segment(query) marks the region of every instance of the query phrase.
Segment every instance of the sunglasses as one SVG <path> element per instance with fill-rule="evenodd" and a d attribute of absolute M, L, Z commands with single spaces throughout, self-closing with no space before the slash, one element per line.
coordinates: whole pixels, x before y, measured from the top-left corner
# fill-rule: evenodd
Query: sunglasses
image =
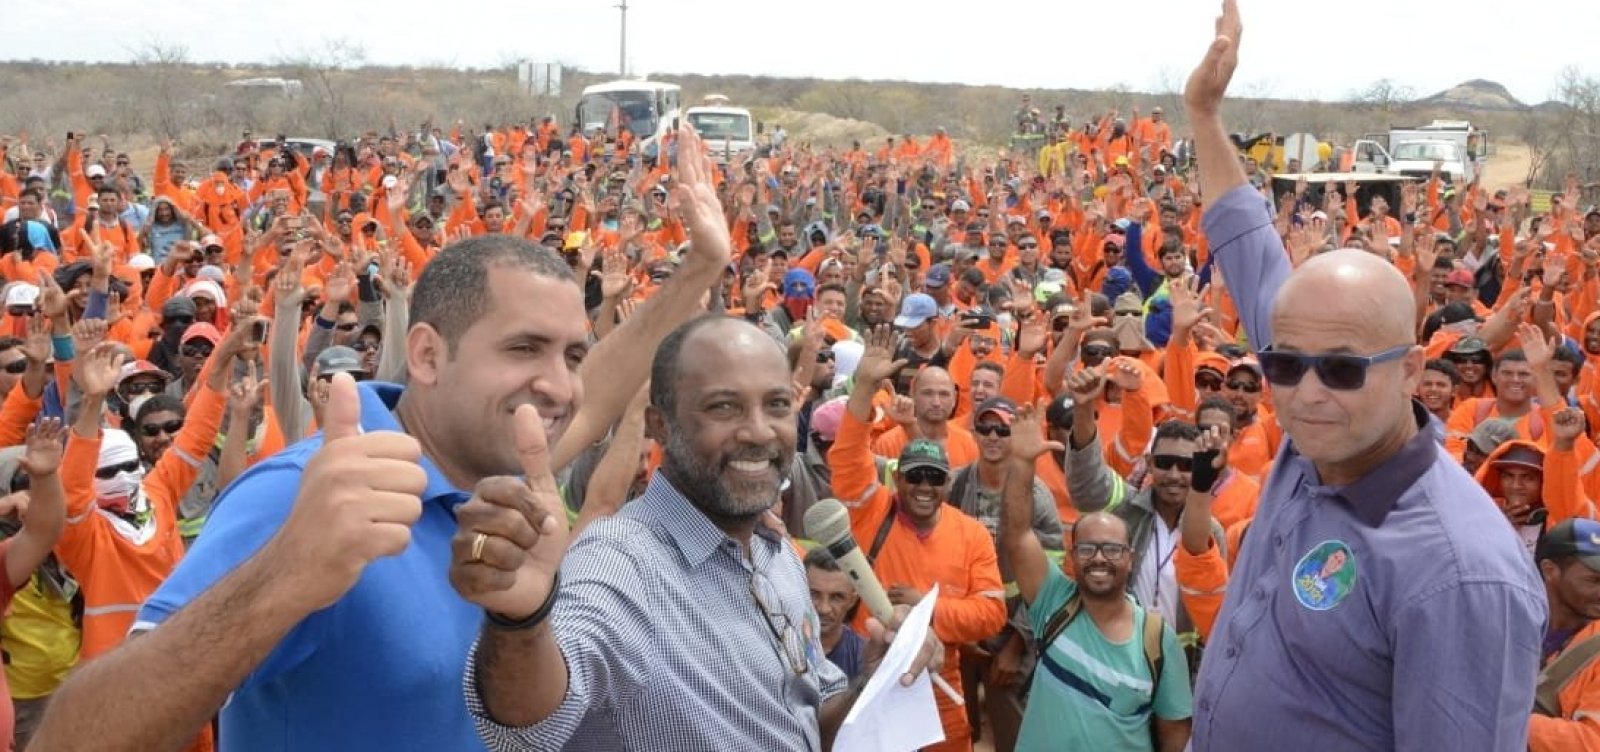
<path fill-rule="evenodd" d="M 214 348 L 202 345 L 190 345 L 182 348 L 181 353 L 183 356 L 193 358 L 208 358 L 212 353 Z"/>
<path fill-rule="evenodd" d="M 827 350 L 825 351 L 820 351 L 816 353 L 816 362 L 820 364 L 823 363 L 834 362 L 836 355 L 832 350 Z"/>
<path fill-rule="evenodd" d="M 1011 427 L 1001 423 L 981 423 L 974 426 L 974 431 L 980 435 L 985 436 L 997 436 L 1003 438 L 1007 438 L 1011 436 Z"/>
<path fill-rule="evenodd" d="M 184 427 L 184 421 L 181 419 L 176 419 L 161 423 L 147 423 L 140 426 L 140 433 L 147 438 L 153 438 L 164 433 L 168 435 L 175 435 Z"/>
<path fill-rule="evenodd" d="M 129 460 L 129 461 L 110 466 L 98 468 L 95 473 L 96 479 L 107 480 L 115 478 L 118 474 L 126 472 L 129 473 L 136 472 L 140 466 L 138 460 Z"/>
<path fill-rule="evenodd" d="M 4 372 L 8 374 L 19 375 L 26 372 L 28 363 L 26 358 L 5 364 L 4 368 Z"/>
<path fill-rule="evenodd" d="M 1109 358 L 1115 354 L 1115 350 L 1108 346 L 1102 345 L 1090 345 L 1082 348 L 1081 353 L 1085 359 L 1097 358 L 1102 359 Z"/>
<path fill-rule="evenodd" d="M 1197 390 L 1214 391 L 1219 391 L 1223 388 L 1224 382 L 1223 377 L 1208 373 L 1197 373 L 1194 378 L 1194 383 Z"/>
<path fill-rule="evenodd" d="M 919 467 L 905 472 L 904 477 L 908 484 L 930 486 L 943 487 L 949 478 L 946 471 L 935 468 Z"/>
<path fill-rule="evenodd" d="M 1122 317 L 1135 317 L 1143 315 L 1143 311 L 1134 310 L 1132 311 L 1115 311 L 1115 316 Z"/>
<path fill-rule="evenodd" d="M 130 395 L 134 395 L 149 394 L 153 395 L 161 392 L 164 385 L 158 381 L 143 381 L 124 385 L 120 390 Z"/>
<path fill-rule="evenodd" d="M 360 382 L 366 380 L 366 375 L 364 371 L 347 371 L 354 381 Z M 337 372 L 326 372 L 318 374 L 318 381 L 325 382 L 331 382 Z"/>
<path fill-rule="evenodd" d="M 1036 243 L 1024 243 L 1017 246 L 1019 250 L 1033 250 L 1039 247 Z"/>
<path fill-rule="evenodd" d="M 1256 393 L 1261 391 L 1261 384 L 1253 381 L 1231 380 L 1226 382 L 1226 386 L 1229 390 L 1247 393 Z"/>
<path fill-rule="evenodd" d="M 1130 553 L 1131 547 L 1125 544 L 1110 542 L 1100 543 L 1080 543 L 1074 544 L 1072 550 L 1077 559 L 1092 560 L 1097 553 L 1107 561 L 1113 562 L 1122 560 Z"/>
<path fill-rule="evenodd" d="M 1340 354 L 1314 355 L 1276 351 L 1269 347 L 1257 353 L 1266 380 L 1274 385 L 1291 388 L 1298 385 L 1308 370 L 1314 370 L 1321 383 L 1330 389 L 1344 391 L 1356 390 L 1364 386 L 1369 368 L 1373 365 L 1403 357 L 1413 349 L 1414 345 L 1400 345 L 1370 356 L 1361 356 Z"/>
<path fill-rule="evenodd" d="M 1157 454 L 1151 456 L 1151 464 L 1158 470 L 1166 471 L 1175 469 L 1180 472 L 1192 472 L 1193 461 L 1191 456 L 1177 455 Z"/>

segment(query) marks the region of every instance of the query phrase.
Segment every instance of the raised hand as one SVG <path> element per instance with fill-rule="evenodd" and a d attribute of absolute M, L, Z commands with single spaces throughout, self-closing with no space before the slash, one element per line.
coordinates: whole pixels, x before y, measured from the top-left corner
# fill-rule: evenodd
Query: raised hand
<path fill-rule="evenodd" d="M 40 296 L 38 302 L 40 311 L 47 317 L 55 320 L 68 315 L 68 300 L 53 275 L 47 272 L 40 272 L 39 277 Z"/>
<path fill-rule="evenodd" d="M 1106 366 L 1106 378 L 1112 384 L 1125 391 L 1137 391 L 1143 384 L 1144 373 L 1129 360 L 1125 358 L 1117 358 Z"/>
<path fill-rule="evenodd" d="M 911 397 L 904 395 L 895 395 L 892 399 L 887 412 L 888 417 L 898 425 L 906 426 L 915 422 L 916 418 L 915 403 Z"/>
<path fill-rule="evenodd" d="M 326 279 L 323 290 L 324 299 L 328 301 L 341 302 L 349 300 L 355 287 L 355 280 L 353 272 L 348 263 L 340 262 Z"/>
<path fill-rule="evenodd" d="M 1524 322 L 1517 326 L 1517 337 L 1530 369 L 1537 373 L 1547 369 L 1561 343 L 1559 338 L 1547 340 L 1542 329 L 1535 325 Z"/>
<path fill-rule="evenodd" d="M 247 368 L 247 373 L 236 380 L 230 385 L 227 405 L 234 413 L 248 417 L 253 414 L 255 409 L 260 405 L 269 381 L 259 378 L 255 361 L 250 361 Z"/>
<path fill-rule="evenodd" d="M 1215 26 L 1215 37 L 1204 58 L 1191 74 L 1186 84 L 1184 94 L 1185 103 L 1192 117 L 1196 115 L 1210 117 L 1217 114 L 1228 85 L 1237 67 L 1239 44 L 1242 34 L 1242 25 L 1235 0 L 1224 0 L 1221 15 L 1217 18 Z"/>
<path fill-rule="evenodd" d="M 1066 448 L 1059 442 L 1045 440 L 1043 421 L 1048 401 L 1042 401 L 1037 405 L 1025 404 L 1019 405 L 1011 425 L 1010 453 L 1013 459 L 1031 465 L 1047 451 L 1064 452 Z"/>
<path fill-rule="evenodd" d="M 692 244 L 686 263 L 709 264 L 717 270 L 726 267 L 732 257 L 732 241 L 713 179 L 714 168 L 695 129 L 685 120 L 679 131 L 678 164 L 673 190 L 677 195 L 680 212 Z"/>
<path fill-rule="evenodd" d="M 79 353 L 86 353 L 104 341 L 107 330 L 106 321 L 98 319 L 81 319 L 72 326 L 71 333 L 74 343 L 74 352 Z"/>
<path fill-rule="evenodd" d="M 293 565 L 281 567 L 281 575 L 295 580 L 293 591 L 304 598 L 304 607 L 313 611 L 331 605 L 354 586 L 367 565 L 380 557 L 397 555 L 411 544 L 410 526 L 420 517 L 427 478 L 419 462 L 422 450 L 415 438 L 395 431 L 362 431 L 360 423 L 361 400 L 352 376 L 340 373 L 331 382 L 323 419 L 322 445 L 307 465 L 300 482 L 300 493 L 285 524 L 265 548 L 276 560 Z"/>
<path fill-rule="evenodd" d="M 37 312 L 28 318 L 26 334 L 21 350 L 28 362 L 38 365 L 42 365 L 51 357 L 53 350 L 52 334 L 49 319 L 43 313 Z"/>
<path fill-rule="evenodd" d="M 622 252 L 606 253 L 602 260 L 602 268 L 600 272 L 602 295 L 609 299 L 617 299 L 627 297 L 633 288 L 633 280 L 627 269 L 627 258 Z"/>
<path fill-rule="evenodd" d="M 121 368 L 126 358 L 116 343 L 103 342 L 91 348 L 81 352 L 75 363 L 72 376 L 82 392 L 88 397 L 103 397 L 113 389 L 119 379 Z"/>
<path fill-rule="evenodd" d="M 59 469 L 63 456 L 66 436 L 64 424 L 60 418 L 45 418 L 41 417 L 29 427 L 26 438 L 26 449 L 20 460 L 22 468 L 33 478 L 39 478 L 53 474 Z"/>
<path fill-rule="evenodd" d="M 1043 350 L 1048 339 L 1047 318 L 1041 314 L 1035 313 L 1022 320 L 1020 325 L 1017 342 L 1017 349 L 1020 354 L 1031 358 Z"/>
<path fill-rule="evenodd" d="M 1553 436 L 1556 443 L 1559 447 L 1569 449 L 1579 436 L 1583 434 L 1585 429 L 1585 419 L 1583 411 L 1579 408 L 1567 407 L 1555 412 L 1553 419 Z"/>
<path fill-rule="evenodd" d="M 1073 399 L 1076 406 L 1083 407 L 1095 404 L 1102 393 L 1107 382 L 1099 368 L 1085 368 L 1071 375 L 1067 380 L 1066 386 Z"/>
<path fill-rule="evenodd" d="M 486 478 L 479 482 L 471 499 L 456 510 L 458 530 L 451 543 L 450 583 L 465 599 L 504 617 L 520 621 L 538 611 L 553 594 L 556 573 L 567 547 L 569 531 L 565 519 L 565 506 L 552 473 L 548 442 L 538 410 L 532 404 L 523 404 L 514 415 L 513 438 L 522 461 L 523 479 L 506 476 Z"/>
<path fill-rule="evenodd" d="M 881 324 L 868 331 L 865 337 L 865 347 L 854 374 L 854 378 L 857 388 L 865 387 L 870 388 L 882 381 L 893 377 L 908 361 L 901 359 L 895 359 L 896 339 L 893 330 L 887 324 Z"/>
<path fill-rule="evenodd" d="M 1199 278 L 1193 275 L 1186 275 L 1179 283 L 1169 285 L 1169 296 L 1172 312 L 1172 330 L 1177 331 L 1182 330 L 1191 331 L 1212 311 L 1203 304 L 1209 293 L 1209 286 L 1203 289 L 1199 289 Z"/>

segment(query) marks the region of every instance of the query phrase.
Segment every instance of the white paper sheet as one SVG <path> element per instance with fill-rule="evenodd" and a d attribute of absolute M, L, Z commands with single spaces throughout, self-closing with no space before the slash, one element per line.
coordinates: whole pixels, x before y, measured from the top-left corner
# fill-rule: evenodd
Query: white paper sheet
<path fill-rule="evenodd" d="M 849 712 L 837 734 L 834 746 L 835 752 L 911 752 L 945 739 L 930 677 L 923 671 L 909 687 L 900 686 L 899 679 L 909 668 L 925 641 L 939 589 L 937 584 L 910 612 L 876 671 Z"/>

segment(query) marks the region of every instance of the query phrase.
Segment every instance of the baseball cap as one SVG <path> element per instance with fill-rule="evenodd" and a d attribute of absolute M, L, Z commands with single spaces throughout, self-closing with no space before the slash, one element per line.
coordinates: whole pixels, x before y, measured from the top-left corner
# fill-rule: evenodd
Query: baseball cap
<path fill-rule="evenodd" d="M 970 211 L 970 206 L 968 202 L 961 199 L 957 199 L 952 204 L 950 209 L 954 212 Z"/>
<path fill-rule="evenodd" d="M 975 422 L 981 419 L 986 415 L 992 414 L 999 418 L 1004 425 L 1011 425 L 1016 413 L 1016 406 L 1014 402 L 1002 396 L 988 398 L 980 405 L 975 413 Z"/>
<path fill-rule="evenodd" d="M 1047 219 L 1051 218 L 1050 212 L 1046 209 L 1041 209 L 1036 212 L 1036 219 Z"/>
<path fill-rule="evenodd" d="M 1502 454 L 1494 458 L 1490 464 L 1496 467 L 1507 466 L 1519 466 L 1537 470 L 1542 472 L 1544 456 L 1542 452 L 1530 446 L 1521 445 L 1512 447 Z"/>
<path fill-rule="evenodd" d="M 137 360 L 124 364 L 120 370 L 117 383 L 119 384 L 133 377 L 147 374 L 157 376 L 164 382 L 170 381 L 171 376 L 166 372 L 147 360 Z"/>
<path fill-rule="evenodd" d="M 107 173 L 105 168 L 101 165 L 95 164 L 89 166 L 85 171 L 85 175 L 90 178 L 97 177 L 105 177 Z"/>
<path fill-rule="evenodd" d="M 1226 373 L 1230 373 L 1235 370 L 1246 369 L 1254 372 L 1258 378 L 1264 378 L 1264 374 L 1261 366 L 1259 362 L 1255 357 L 1249 355 L 1230 361 L 1229 366 Z"/>
<path fill-rule="evenodd" d="M 939 263 L 930 268 L 924 279 L 924 286 L 932 288 L 942 288 L 949 284 L 951 280 L 951 272 L 950 268 L 947 264 Z"/>
<path fill-rule="evenodd" d="M 1473 273 L 1465 269 L 1454 269 L 1446 277 L 1444 284 L 1447 286 L 1458 286 L 1471 288 L 1475 286 L 1475 282 Z"/>
<path fill-rule="evenodd" d="M 34 306 L 40 294 L 40 288 L 35 285 L 23 282 L 18 282 L 6 289 L 5 302 L 6 307 L 19 306 Z"/>
<path fill-rule="evenodd" d="M 1476 354 L 1482 352 L 1486 352 L 1490 349 L 1484 339 L 1474 336 L 1469 336 L 1461 339 L 1452 346 L 1449 352 L 1456 354 Z"/>
<path fill-rule="evenodd" d="M 944 449 L 934 441 L 919 438 L 911 441 L 901 452 L 898 462 L 898 470 L 903 473 L 919 468 L 933 468 L 949 472 L 950 466 Z"/>
<path fill-rule="evenodd" d="M 1467 440 L 1475 449 L 1486 455 L 1491 453 L 1501 445 L 1515 438 L 1516 432 L 1512 421 L 1497 418 L 1483 421 L 1468 435 Z"/>
<path fill-rule="evenodd" d="M 1126 156 L 1118 156 L 1115 160 L 1114 164 L 1117 166 L 1127 166 L 1130 162 Z"/>
<path fill-rule="evenodd" d="M 192 324 L 184 331 L 180 340 L 180 344 L 185 344 L 195 339 L 203 339 L 209 342 L 214 347 L 220 344 L 222 338 L 220 332 L 211 324 L 202 322 Z"/>
<path fill-rule="evenodd" d="M 222 248 L 224 245 L 219 236 L 214 234 L 208 234 L 201 239 L 200 244 L 203 249 L 214 247 Z"/>
<path fill-rule="evenodd" d="M 893 321 L 894 326 L 907 329 L 919 326 L 929 319 L 937 316 L 937 304 L 932 297 L 922 293 L 915 293 L 907 296 L 902 303 L 899 314 Z"/>
<path fill-rule="evenodd" d="M 1046 409 L 1045 417 L 1047 425 L 1052 428 L 1063 429 L 1070 429 L 1073 424 L 1075 402 L 1069 393 L 1064 393 L 1051 401 Z"/>
<path fill-rule="evenodd" d="M 144 271 L 154 269 L 156 265 L 153 257 L 145 253 L 139 253 L 130 257 L 127 265 L 132 269 L 136 271 Z"/>
<path fill-rule="evenodd" d="M 1119 249 L 1123 249 L 1125 246 L 1125 240 L 1124 236 L 1116 234 L 1109 234 L 1104 239 L 1104 244 L 1113 246 Z"/>
<path fill-rule="evenodd" d="M 1585 518 L 1570 518 L 1556 525 L 1541 536 L 1536 546 L 1535 557 L 1537 561 L 1575 556 L 1593 571 L 1600 571 L 1600 522 Z"/>
<path fill-rule="evenodd" d="M 344 346 L 332 346 L 325 349 L 318 355 L 316 362 L 320 374 L 353 373 L 364 371 L 360 356 L 354 349 Z"/>

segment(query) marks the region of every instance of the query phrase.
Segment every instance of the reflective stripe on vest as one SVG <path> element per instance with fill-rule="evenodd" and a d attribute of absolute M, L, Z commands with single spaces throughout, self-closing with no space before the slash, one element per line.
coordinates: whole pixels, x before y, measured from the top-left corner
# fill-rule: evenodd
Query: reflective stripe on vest
<path fill-rule="evenodd" d="M 207 519 L 207 516 L 202 516 L 191 519 L 180 519 L 178 522 L 178 530 L 181 537 L 188 539 L 197 538 L 200 534 Z"/>
<path fill-rule="evenodd" d="M 118 613 L 135 613 L 141 608 L 141 604 L 137 603 L 130 604 L 115 604 L 93 607 L 84 609 L 83 614 L 85 618 L 96 616 L 100 616 Z"/>

